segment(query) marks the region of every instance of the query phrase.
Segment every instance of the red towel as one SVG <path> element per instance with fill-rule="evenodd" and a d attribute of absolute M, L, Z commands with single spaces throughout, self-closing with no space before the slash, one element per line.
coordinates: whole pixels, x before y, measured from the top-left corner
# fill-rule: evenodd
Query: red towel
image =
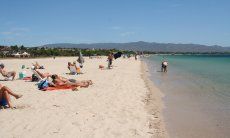
<path fill-rule="evenodd" d="M 55 87 L 48 87 L 41 90 L 43 91 L 47 91 L 60 90 L 72 89 L 76 87 L 77 86 L 57 86 Z"/>
<path fill-rule="evenodd" d="M 24 77 L 23 80 L 31 80 L 32 82 L 32 77 Z"/>

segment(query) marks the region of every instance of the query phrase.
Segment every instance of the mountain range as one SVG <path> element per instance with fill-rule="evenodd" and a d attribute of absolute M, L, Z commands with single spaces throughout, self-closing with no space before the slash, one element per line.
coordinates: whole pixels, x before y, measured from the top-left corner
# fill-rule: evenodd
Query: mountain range
<path fill-rule="evenodd" d="M 230 47 L 224 47 L 216 45 L 212 46 L 203 45 L 197 44 L 184 44 L 164 43 L 159 43 L 151 42 L 137 41 L 139 42 L 120 43 L 93 43 L 89 44 L 85 43 L 78 44 L 68 43 L 63 43 L 49 44 L 41 46 L 41 47 L 54 48 L 82 48 L 87 49 L 85 48 L 94 49 L 115 49 L 124 50 L 141 51 L 160 52 L 201 52 L 199 53 L 206 52 L 230 52 Z"/>

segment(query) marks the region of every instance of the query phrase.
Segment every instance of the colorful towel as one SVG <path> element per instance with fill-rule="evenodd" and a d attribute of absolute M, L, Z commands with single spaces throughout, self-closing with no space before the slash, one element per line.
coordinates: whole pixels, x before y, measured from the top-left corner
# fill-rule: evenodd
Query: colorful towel
<path fill-rule="evenodd" d="M 32 77 L 24 77 L 23 80 L 28 80 L 32 81 Z"/>
<path fill-rule="evenodd" d="M 62 90 L 73 89 L 77 87 L 75 86 L 58 86 L 54 87 L 48 87 L 41 90 L 44 91 L 49 91 L 58 90 Z"/>

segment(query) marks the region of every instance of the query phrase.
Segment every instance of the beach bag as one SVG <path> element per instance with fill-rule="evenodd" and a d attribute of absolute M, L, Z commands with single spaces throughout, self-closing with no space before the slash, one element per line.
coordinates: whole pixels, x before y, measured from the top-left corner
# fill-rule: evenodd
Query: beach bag
<path fill-rule="evenodd" d="M 22 79 L 26 77 L 26 72 L 24 70 L 23 72 L 19 72 L 19 79 Z"/>
<path fill-rule="evenodd" d="M 38 88 L 39 90 L 47 88 L 49 86 L 48 83 L 49 85 L 48 80 L 43 80 L 38 83 Z"/>
<path fill-rule="evenodd" d="M 37 76 L 34 74 L 32 74 L 32 82 L 35 82 L 39 80 Z"/>

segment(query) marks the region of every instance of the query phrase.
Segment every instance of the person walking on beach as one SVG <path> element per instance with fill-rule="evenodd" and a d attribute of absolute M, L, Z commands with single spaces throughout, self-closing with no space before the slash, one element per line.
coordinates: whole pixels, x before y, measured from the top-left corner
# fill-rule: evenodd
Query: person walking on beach
<path fill-rule="evenodd" d="M 4 107 L 8 105 L 9 108 L 14 108 L 10 100 L 10 95 L 16 98 L 17 99 L 22 97 L 22 95 L 13 93 L 12 90 L 11 91 L 8 87 L 4 86 L 3 87 L 0 83 L 0 106 L 3 106 Z"/>
<path fill-rule="evenodd" d="M 108 69 L 111 69 L 113 58 L 113 53 L 111 51 L 108 56 Z"/>
<path fill-rule="evenodd" d="M 14 71 L 6 72 L 8 71 L 4 70 L 4 66 L 5 68 L 4 64 L 1 63 L 0 66 L 0 72 L 4 78 L 5 77 L 6 77 L 5 80 L 8 80 L 11 76 L 13 81 L 16 75 L 16 72 Z"/>
<path fill-rule="evenodd" d="M 163 72 L 167 72 L 168 61 L 167 63 L 167 61 L 163 61 L 161 65 L 161 71 Z"/>

